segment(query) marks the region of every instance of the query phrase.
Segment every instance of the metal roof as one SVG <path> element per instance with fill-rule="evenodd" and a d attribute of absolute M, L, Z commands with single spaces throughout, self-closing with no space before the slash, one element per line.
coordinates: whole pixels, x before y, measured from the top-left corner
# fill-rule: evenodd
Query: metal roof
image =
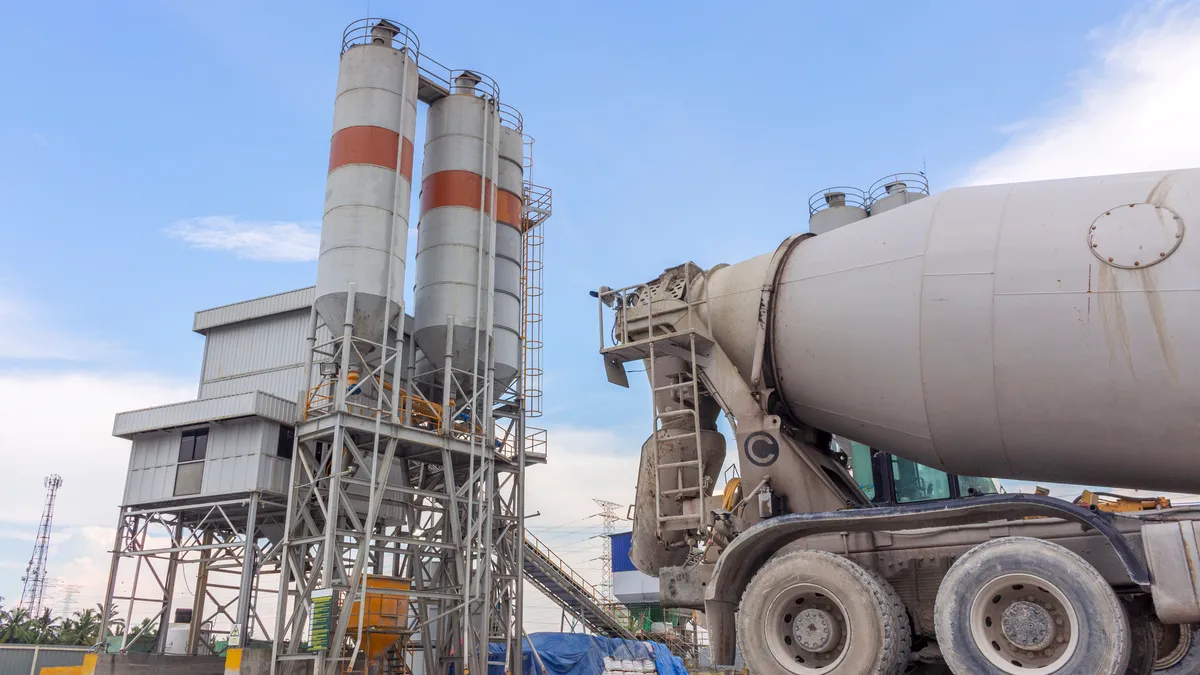
<path fill-rule="evenodd" d="M 115 416 L 113 435 L 129 439 L 135 434 L 249 416 L 256 416 L 286 424 L 294 424 L 297 419 L 296 403 L 259 391 L 222 397 L 196 400 L 119 413 Z"/>
<path fill-rule="evenodd" d="M 195 312 L 193 332 L 203 333 L 214 327 L 310 308 L 315 300 L 315 286 L 299 289 Z"/>

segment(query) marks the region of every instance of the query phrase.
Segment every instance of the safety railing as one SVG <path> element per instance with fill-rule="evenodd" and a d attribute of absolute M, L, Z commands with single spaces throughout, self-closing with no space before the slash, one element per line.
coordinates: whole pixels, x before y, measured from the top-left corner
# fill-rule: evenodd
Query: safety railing
<path fill-rule="evenodd" d="M 694 288 L 696 276 L 703 276 L 702 271 L 689 263 L 669 285 L 662 284 L 667 273 L 652 282 L 633 285 L 617 289 L 602 288 L 591 293 L 598 301 L 599 344 L 601 352 L 637 341 L 651 342 L 677 333 L 663 333 L 654 320 L 683 311 L 693 317 L 697 316 L 699 307 L 707 301 L 707 297 L 695 297 Z M 630 339 L 629 328 L 631 318 L 645 326 L 645 336 L 639 333 L 634 341 Z M 695 326 L 704 329 L 711 335 L 711 313 L 710 313 Z M 606 306 L 613 311 L 611 329 L 605 318 Z M 636 312 L 636 316 L 630 317 L 630 312 Z"/>
<path fill-rule="evenodd" d="M 868 204 L 873 202 L 897 191 L 898 186 L 902 186 L 902 191 L 917 193 L 929 196 L 930 191 L 927 177 L 921 172 L 902 172 L 900 173 L 890 174 L 873 183 L 867 190 Z"/>
<path fill-rule="evenodd" d="M 371 17 L 357 20 L 348 25 L 343 34 L 341 53 L 345 53 L 351 48 L 357 45 L 372 44 L 386 44 L 398 50 L 409 50 L 415 57 L 420 51 L 419 40 L 413 31 L 403 24 L 384 18 Z"/>
<path fill-rule="evenodd" d="M 846 186 L 835 186 L 826 188 L 815 193 L 810 198 L 808 204 L 810 216 L 827 208 L 835 206 L 848 206 L 866 209 L 869 203 L 869 197 L 867 192 L 857 188 Z"/>
<path fill-rule="evenodd" d="M 541 459 L 546 459 L 548 450 L 548 433 L 546 429 L 526 427 L 525 450 L 527 456 L 531 455 Z"/>
<path fill-rule="evenodd" d="M 556 572 L 576 586 L 587 596 L 590 601 L 608 614 L 610 619 L 616 622 L 623 627 L 631 626 L 631 615 L 627 607 L 604 596 L 597 587 L 575 571 L 557 554 L 531 532 L 526 529 L 526 547 L 552 566 Z"/>

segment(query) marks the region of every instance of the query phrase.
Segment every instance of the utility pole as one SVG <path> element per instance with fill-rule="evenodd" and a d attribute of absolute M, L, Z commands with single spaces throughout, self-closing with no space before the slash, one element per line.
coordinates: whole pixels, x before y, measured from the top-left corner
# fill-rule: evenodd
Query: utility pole
<path fill-rule="evenodd" d="M 38 532 L 33 551 L 23 580 L 24 585 L 20 607 L 28 610 L 32 617 L 40 616 L 43 610 L 44 597 L 47 580 L 47 561 L 51 532 L 54 506 L 57 492 L 63 483 L 60 475 L 53 474 L 45 478 L 44 484 L 47 489 L 47 494 Z"/>
<path fill-rule="evenodd" d="M 616 523 L 622 519 L 617 512 L 621 505 L 610 501 L 599 499 L 592 499 L 596 504 L 600 506 L 602 510 L 598 515 L 603 518 L 603 535 L 601 560 L 602 564 L 602 572 L 600 590 L 605 599 L 609 601 L 613 601 L 612 537 L 616 532 Z"/>

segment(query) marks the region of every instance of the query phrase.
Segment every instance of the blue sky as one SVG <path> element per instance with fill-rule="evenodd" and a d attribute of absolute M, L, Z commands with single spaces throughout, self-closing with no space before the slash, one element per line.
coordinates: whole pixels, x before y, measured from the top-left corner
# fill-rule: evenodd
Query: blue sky
<path fill-rule="evenodd" d="M 535 180 L 554 188 L 556 214 L 546 227 L 546 423 L 562 430 L 554 447 L 567 470 L 587 471 L 589 452 L 603 453 L 614 475 L 600 479 L 594 496 L 629 501 L 632 458 L 650 423 L 646 398 L 605 384 L 598 355 L 592 288 L 641 282 L 688 258 L 706 266 L 766 253 L 788 234 L 806 229 L 808 195 L 830 184 L 867 185 L 888 172 L 925 169 L 935 190 L 960 183 L 1200 165 L 1200 140 L 1191 121 L 1200 62 L 1196 3 L 1101 0 L 1001 3 L 770 2 L 402 3 L 372 0 L 370 14 L 392 17 L 414 28 L 425 52 L 449 66 L 479 69 L 494 77 L 537 139 Z M 67 534 L 62 555 L 80 576 L 107 565 L 96 552 L 113 520 L 126 459 L 121 442 L 106 438 L 112 412 L 193 395 L 203 343 L 189 328 L 195 310 L 309 285 L 315 281 L 314 230 L 321 214 L 341 31 L 368 11 L 368 2 L 65 2 L 50 10 L 30 2 L 0 5 L 0 79 L 7 94 L 0 121 L 0 383 L 22 393 L 0 402 L 4 426 L 43 423 L 41 431 L 0 431 L 0 454 L 22 462 L 10 477 L 14 505 L 0 534 L 0 596 L 15 598 L 13 566 L 24 567 L 45 472 L 64 472 Z M 67 418 L 55 418 L 30 392 L 44 394 Z M 563 524 L 592 509 L 585 504 L 564 510 Z"/>

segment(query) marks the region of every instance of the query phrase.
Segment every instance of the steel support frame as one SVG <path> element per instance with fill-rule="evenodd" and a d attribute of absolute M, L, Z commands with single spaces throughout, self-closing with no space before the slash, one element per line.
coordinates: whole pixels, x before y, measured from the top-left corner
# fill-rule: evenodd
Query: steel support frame
<path fill-rule="evenodd" d="M 286 509 L 280 499 L 256 492 L 182 505 L 120 507 L 104 605 L 104 617 L 113 616 L 113 621 L 102 620 L 100 643 L 104 644 L 117 624 L 124 626 L 120 651 L 125 652 L 140 637 L 135 622 L 148 617 L 158 632 L 154 652 L 163 653 L 167 626 L 171 623 L 170 611 L 179 578 L 188 565 L 196 564 L 192 627 L 186 649 L 189 655 L 201 654 L 201 632 L 210 637 L 228 632 L 224 625 L 239 625 L 243 641 L 257 635 L 270 640 L 270 631 L 257 609 L 260 593 L 274 590 L 261 588 L 262 578 L 277 572 L 280 547 L 263 536 L 263 526 L 280 525 Z M 119 577 L 133 569 L 127 592 L 119 590 Z M 213 581 L 213 575 L 223 575 L 224 584 Z M 211 627 L 221 621 L 221 629 Z"/>
<path fill-rule="evenodd" d="M 310 328 L 313 359 L 322 359 L 339 364 L 338 372 L 348 372 L 352 363 L 368 374 L 358 381 L 376 384 L 375 402 L 364 401 L 360 389 L 337 378 L 323 380 L 301 398 L 305 419 L 297 428 L 281 565 L 280 610 L 276 618 L 273 673 L 289 673 L 292 663 L 309 661 L 314 675 L 373 671 L 362 655 L 364 618 L 352 622 L 351 610 L 366 594 L 368 577 L 378 575 L 408 578 L 410 607 L 408 641 L 414 648 L 397 650 L 411 671 L 418 652 L 426 673 L 484 672 L 488 665 L 487 646 L 491 641 L 511 645 L 519 634 L 522 584 L 524 417 L 519 384 L 495 396 L 491 369 L 469 373 L 452 368 L 449 347 L 441 369 L 418 380 L 396 358 L 405 351 L 401 340 L 385 348 L 353 336 L 349 327 L 355 293 L 348 292 L 347 325 L 341 337 L 318 346 L 315 317 Z M 328 650 L 311 651 L 307 644 L 314 591 L 334 590 L 335 616 Z M 434 394 L 442 396 L 441 419 L 413 424 L 413 399 L 427 403 Z M 393 393 L 389 397 L 383 385 L 390 371 Z M 314 398 L 313 390 L 329 392 Z"/>

